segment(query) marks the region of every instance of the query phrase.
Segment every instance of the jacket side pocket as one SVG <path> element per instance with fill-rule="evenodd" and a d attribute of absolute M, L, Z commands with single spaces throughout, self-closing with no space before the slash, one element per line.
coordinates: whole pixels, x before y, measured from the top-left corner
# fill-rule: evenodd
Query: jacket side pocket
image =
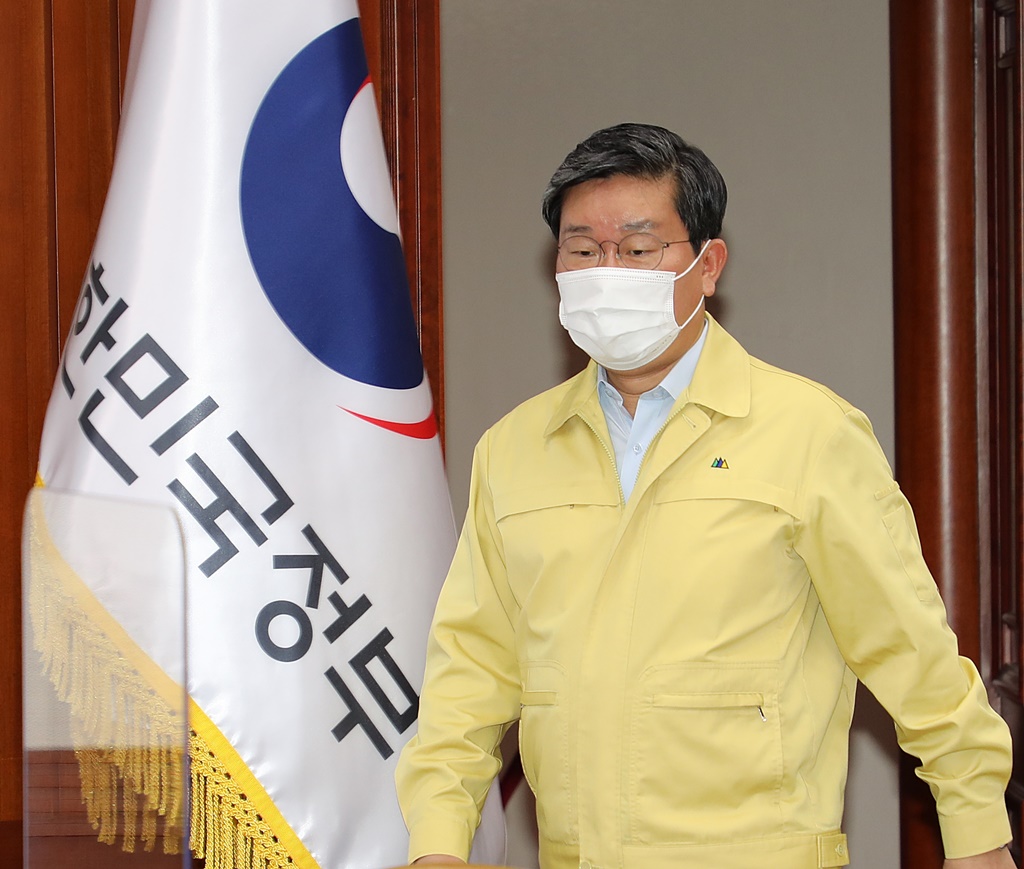
<path fill-rule="evenodd" d="M 519 731 L 519 748 L 524 774 L 531 789 L 537 797 L 538 821 L 548 837 L 568 843 L 579 841 L 573 801 L 574 790 L 571 779 L 571 761 L 568 737 L 568 713 L 564 669 L 555 662 L 529 662 L 522 665 L 522 685 Z"/>
<path fill-rule="evenodd" d="M 680 664 L 653 668 L 644 675 L 633 718 L 630 782 L 630 819 L 632 839 L 638 843 L 660 845 L 734 841 L 751 836 L 753 831 L 779 826 L 783 768 L 776 664 Z"/>

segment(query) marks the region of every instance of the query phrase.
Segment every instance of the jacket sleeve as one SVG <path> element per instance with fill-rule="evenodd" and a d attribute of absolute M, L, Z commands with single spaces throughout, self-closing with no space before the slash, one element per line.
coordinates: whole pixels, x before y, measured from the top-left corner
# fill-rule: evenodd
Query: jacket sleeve
<path fill-rule="evenodd" d="M 900 490 L 864 415 L 851 409 L 812 460 L 804 492 L 795 548 L 807 565 L 829 626 L 848 665 L 894 719 L 900 747 L 922 760 L 916 774 L 929 785 L 936 802 L 946 856 L 952 858 L 981 853 L 1000 846 L 1012 839 L 1003 797 L 1012 764 L 1008 727 L 990 707 L 980 675 L 971 660 L 961 657 L 935 583 L 925 563 L 910 505 Z"/>
<path fill-rule="evenodd" d="M 505 580 L 504 560 L 495 520 L 487 476 L 488 435 L 484 436 L 474 454 L 469 507 L 456 552 L 438 601 L 428 643 L 425 676 L 420 701 L 418 731 L 402 751 L 396 773 L 399 800 L 410 834 L 409 861 L 429 853 L 444 853 L 467 859 L 489 786 L 501 768 L 500 742 L 511 723 L 519 717 L 521 691 L 513 627 L 514 603 Z"/>

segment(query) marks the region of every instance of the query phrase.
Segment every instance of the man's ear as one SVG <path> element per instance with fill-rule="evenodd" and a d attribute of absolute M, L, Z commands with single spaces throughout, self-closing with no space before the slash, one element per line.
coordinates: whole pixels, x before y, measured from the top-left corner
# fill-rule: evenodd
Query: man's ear
<path fill-rule="evenodd" d="M 720 277 L 728 258 L 728 251 L 725 241 L 719 237 L 709 242 L 701 257 L 701 265 L 702 287 L 704 295 L 709 297 L 714 294 L 717 282 Z"/>

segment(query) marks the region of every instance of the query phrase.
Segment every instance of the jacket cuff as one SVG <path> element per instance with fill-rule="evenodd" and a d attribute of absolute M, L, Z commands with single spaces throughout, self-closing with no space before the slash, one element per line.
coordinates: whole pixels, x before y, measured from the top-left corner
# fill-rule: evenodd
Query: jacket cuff
<path fill-rule="evenodd" d="M 996 849 L 1013 840 L 1005 802 L 1001 800 L 985 807 L 951 816 L 939 815 L 939 822 L 946 859 L 952 859 L 977 855 Z"/>
<path fill-rule="evenodd" d="M 446 815 L 430 814 L 418 818 L 410 827 L 409 862 L 413 862 L 420 857 L 430 854 L 446 854 L 468 861 L 474 832 L 466 823 Z"/>

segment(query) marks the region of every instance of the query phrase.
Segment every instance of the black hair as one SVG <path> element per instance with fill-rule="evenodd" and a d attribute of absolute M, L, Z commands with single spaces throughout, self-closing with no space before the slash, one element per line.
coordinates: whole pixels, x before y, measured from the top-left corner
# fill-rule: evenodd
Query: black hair
<path fill-rule="evenodd" d="M 721 173 L 700 149 L 686 142 L 674 132 L 659 126 L 635 123 L 624 123 L 597 131 L 575 147 L 554 173 L 543 195 L 542 215 L 554 235 L 558 239 L 563 201 L 568 189 L 589 180 L 619 175 L 650 180 L 672 177 L 676 183 L 675 209 L 689 233 L 691 244 L 696 254 L 705 241 L 720 236 L 727 200 L 727 189 Z"/>

